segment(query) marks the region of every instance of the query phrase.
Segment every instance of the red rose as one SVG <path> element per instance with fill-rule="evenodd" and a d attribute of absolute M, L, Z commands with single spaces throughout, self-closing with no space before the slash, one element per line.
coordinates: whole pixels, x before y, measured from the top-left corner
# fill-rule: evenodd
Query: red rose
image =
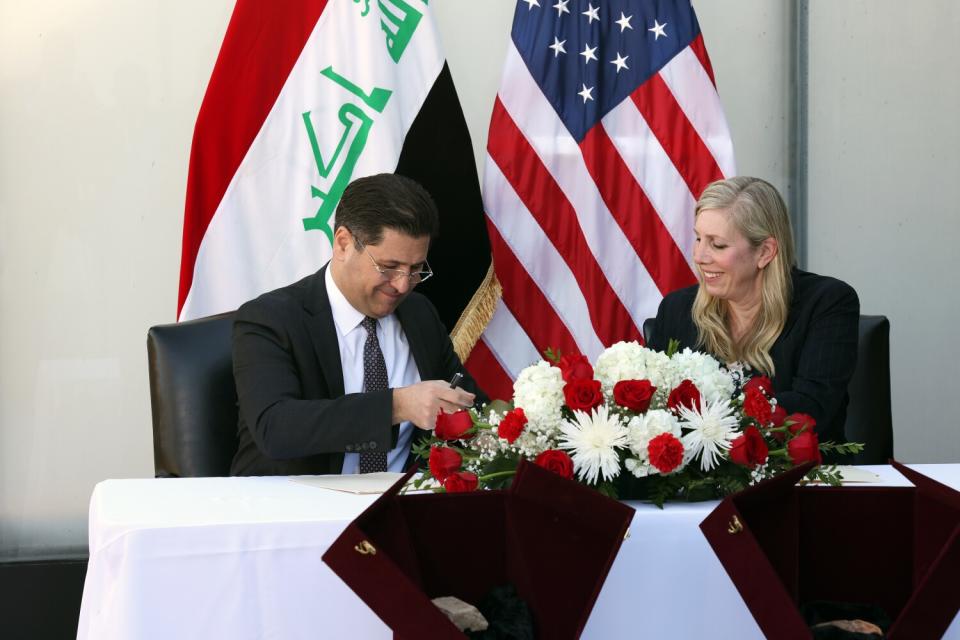
<path fill-rule="evenodd" d="M 804 431 L 814 431 L 816 422 L 810 415 L 799 413 L 795 413 L 787 415 L 777 425 L 774 417 L 775 426 L 787 426 L 787 431 L 791 434 L 796 435 Z M 777 441 L 782 442 L 786 439 L 786 433 L 782 432 L 774 432 L 773 435 Z"/>
<path fill-rule="evenodd" d="M 785 422 L 790 422 L 788 429 L 791 434 L 798 434 L 804 431 L 814 432 L 817 421 L 807 414 L 799 413 L 794 413 L 789 415 L 785 418 Z"/>
<path fill-rule="evenodd" d="M 446 413 L 442 411 L 438 412 L 435 429 L 435 436 L 439 439 L 447 441 L 465 438 L 465 433 L 474 426 L 470 413 L 465 410 L 461 410 L 454 413 Z"/>
<path fill-rule="evenodd" d="M 601 391 L 601 384 L 598 380 L 573 380 L 569 382 L 564 386 L 563 390 L 567 406 L 572 410 L 589 411 L 598 406 L 603 402 L 603 397 Z"/>
<path fill-rule="evenodd" d="M 456 472 L 447 477 L 443 484 L 445 490 L 449 493 L 470 492 L 476 490 L 478 486 L 478 478 L 474 473 L 466 472 Z"/>
<path fill-rule="evenodd" d="M 787 444 L 787 451 L 795 466 L 812 461 L 821 465 L 822 461 L 817 434 L 811 430 L 804 430 L 798 435 L 789 440 Z"/>
<path fill-rule="evenodd" d="M 750 424 L 744 431 L 742 435 L 732 441 L 729 456 L 734 463 L 753 468 L 766 462 L 768 455 L 768 447 L 758 428 Z"/>
<path fill-rule="evenodd" d="M 512 444 L 519 436 L 527 423 L 527 419 L 522 408 L 516 408 L 505 415 L 498 426 L 498 433 L 499 437 L 505 439 Z"/>
<path fill-rule="evenodd" d="M 615 403 L 632 411 L 640 413 L 645 413 L 648 409 L 656 389 L 648 380 L 625 380 L 616 383 L 613 390 Z"/>
<path fill-rule="evenodd" d="M 687 379 L 681 382 L 676 388 L 671 391 L 668 398 L 667 407 L 675 413 L 679 413 L 679 407 L 684 406 L 699 411 L 701 407 L 701 394 L 693 382 Z"/>
<path fill-rule="evenodd" d="M 564 478 L 573 479 L 574 468 L 573 461 L 567 453 L 560 450 L 552 449 L 545 451 L 538 455 L 534 461 L 536 465 L 549 470 Z"/>
<path fill-rule="evenodd" d="M 456 450 L 446 447 L 431 446 L 428 464 L 431 473 L 438 482 L 442 484 L 448 477 L 459 469 L 462 463 L 462 457 Z"/>
<path fill-rule="evenodd" d="M 745 414 L 754 419 L 761 425 L 766 425 L 770 423 L 772 416 L 772 411 L 769 400 L 758 388 L 755 387 L 746 391 L 743 408 Z"/>
<path fill-rule="evenodd" d="M 669 473 L 678 467 L 683 461 L 684 448 L 681 442 L 673 435 L 669 433 L 663 433 L 650 440 L 648 446 L 649 462 L 663 474 Z"/>
<path fill-rule="evenodd" d="M 746 393 L 752 390 L 762 391 L 767 398 L 772 397 L 773 393 L 773 388 L 771 380 L 767 377 L 762 375 L 753 377 L 743 386 L 743 391 Z"/>
<path fill-rule="evenodd" d="M 594 374 L 593 369 L 588 359 L 581 353 L 576 355 L 566 355 L 561 358 L 558 366 L 561 370 L 562 375 L 564 382 L 570 382 L 574 380 L 591 380 Z"/>

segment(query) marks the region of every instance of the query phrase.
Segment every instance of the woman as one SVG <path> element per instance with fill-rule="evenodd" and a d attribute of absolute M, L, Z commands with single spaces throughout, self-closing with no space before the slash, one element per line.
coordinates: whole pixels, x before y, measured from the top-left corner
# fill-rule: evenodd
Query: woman
<path fill-rule="evenodd" d="M 843 281 L 802 271 L 795 267 L 794 247 L 788 214 L 781 196 L 771 184 L 757 178 L 737 177 L 712 183 L 705 190 L 696 205 L 694 257 L 700 284 L 673 292 L 662 300 L 649 346 L 663 351 L 672 337 L 684 346 L 705 351 L 728 363 L 739 362 L 771 378 L 778 403 L 789 413 L 804 413 L 814 417 L 820 441 L 843 442 L 849 382 L 856 364 L 859 314 L 858 294 Z"/>

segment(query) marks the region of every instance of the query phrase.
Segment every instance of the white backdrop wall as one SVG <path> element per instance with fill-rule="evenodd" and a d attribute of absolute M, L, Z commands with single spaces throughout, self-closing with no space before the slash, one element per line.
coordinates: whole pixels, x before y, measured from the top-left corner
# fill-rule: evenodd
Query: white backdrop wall
<path fill-rule="evenodd" d="M 57 0 L 46 2 L 0 0 L 0 289 L 0 554 L 20 558 L 86 550 L 86 505 L 95 482 L 108 477 L 147 477 L 152 475 L 152 446 L 144 332 L 150 325 L 175 320 L 180 238 L 188 157 L 194 121 L 232 8 L 231 1 L 143 0 Z"/>
<path fill-rule="evenodd" d="M 960 395 L 956 390 L 960 376 L 960 350 L 957 327 L 960 316 L 960 290 L 951 265 L 960 241 L 960 201 L 955 190 L 960 174 L 960 45 L 960 4 L 952 0 L 917 2 L 907 12 L 897 0 L 811 1 L 810 24 L 810 78 L 809 263 L 812 270 L 837 274 L 858 289 L 863 313 L 888 315 L 891 322 L 891 375 L 896 456 L 908 461 L 960 462 Z"/>
<path fill-rule="evenodd" d="M 233 0 L 139 0 L 53 0 L 43 3 L 0 0 L 0 558 L 27 558 L 85 551 L 87 502 L 94 483 L 109 477 L 151 477 L 152 448 L 145 340 L 149 325 L 174 321 L 186 169 L 194 120 L 232 9 Z M 815 1 L 812 15 L 811 214 L 810 267 L 846 278 L 859 289 L 865 310 L 890 315 L 894 322 L 894 397 L 898 455 L 911 462 L 960 461 L 953 424 L 936 416 L 960 414 L 960 396 L 950 393 L 958 373 L 950 323 L 958 300 L 938 253 L 958 234 L 958 215 L 942 179 L 957 175 L 958 128 L 953 119 L 960 102 L 950 63 L 958 58 L 957 11 L 950 0 L 925 3 L 930 15 L 911 12 L 907 47 L 889 47 L 878 59 L 860 49 L 875 31 L 896 43 L 902 18 L 893 2 Z M 699 0 L 696 5 L 731 127 L 740 171 L 766 177 L 783 189 L 788 188 L 789 3 L 764 0 Z M 439 0 L 433 3 L 481 168 L 489 116 L 498 83 L 513 10 L 512 0 Z M 919 397 L 931 404 L 918 414 Z M 836 6 L 843 24 L 830 20 Z"/>

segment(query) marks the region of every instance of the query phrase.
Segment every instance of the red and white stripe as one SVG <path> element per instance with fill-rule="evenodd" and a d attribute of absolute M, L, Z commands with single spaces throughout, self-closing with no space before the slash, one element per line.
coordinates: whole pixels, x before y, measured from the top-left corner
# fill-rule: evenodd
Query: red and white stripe
<path fill-rule="evenodd" d="M 712 181 L 735 174 L 732 143 L 702 39 L 701 35 L 591 129 L 580 144 L 572 137 L 529 72 L 514 44 L 510 43 L 501 87 L 491 117 L 483 191 L 496 273 L 504 294 L 487 328 L 468 359 L 467 366 L 491 397 L 510 398 L 513 379 L 549 347 L 594 358 L 607 346 L 621 340 L 642 340 L 642 322 L 655 314 L 663 295 L 696 282 L 692 264 L 694 205 L 702 189 Z"/>

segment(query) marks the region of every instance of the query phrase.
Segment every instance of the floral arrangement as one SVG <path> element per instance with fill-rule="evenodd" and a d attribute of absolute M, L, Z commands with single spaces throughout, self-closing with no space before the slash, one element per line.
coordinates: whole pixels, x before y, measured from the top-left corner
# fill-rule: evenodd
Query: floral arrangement
<path fill-rule="evenodd" d="M 413 449 L 429 466 L 415 487 L 433 486 L 437 491 L 458 492 L 507 486 L 521 458 L 588 485 L 614 497 L 645 497 L 660 506 L 669 499 L 699 500 L 724 496 L 799 464 L 822 461 L 823 452 L 855 453 L 863 449 L 859 443 L 819 443 L 811 416 L 786 413 L 773 396 L 772 382 L 764 376 L 749 377 L 740 366 L 725 367 L 709 355 L 685 349 L 679 352 L 674 342 L 665 354 L 631 342 L 620 342 L 604 350 L 593 365 L 582 355 L 559 356 L 548 349 L 545 359 L 524 369 L 515 382 L 512 403 L 496 401 L 482 408 L 439 415 L 433 435 Z M 837 468 L 817 465 L 807 478 L 834 485 L 841 481 Z"/>

